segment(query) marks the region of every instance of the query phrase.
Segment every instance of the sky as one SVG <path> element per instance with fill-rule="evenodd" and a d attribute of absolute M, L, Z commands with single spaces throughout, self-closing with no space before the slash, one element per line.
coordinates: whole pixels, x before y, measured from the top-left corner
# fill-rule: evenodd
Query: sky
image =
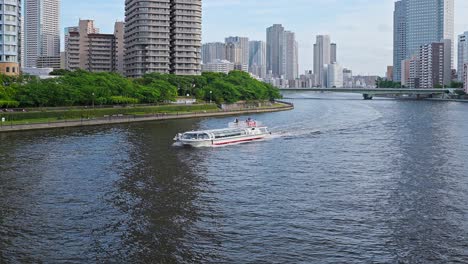
<path fill-rule="evenodd" d="M 353 70 L 353 74 L 372 75 L 385 75 L 386 65 L 391 65 L 393 60 L 393 20 L 394 0 L 203 0 L 203 42 L 224 41 L 224 37 L 233 36 L 248 37 L 252 40 L 266 40 L 266 28 L 274 24 L 283 24 L 286 30 L 296 32 L 296 38 L 299 43 L 299 60 L 300 72 L 313 69 L 313 47 L 316 35 L 327 34 L 331 36 L 331 41 L 338 44 L 338 61 L 342 66 Z M 113 32 L 114 21 L 124 21 L 124 0 L 62 0 L 62 27 L 76 26 L 79 19 L 93 19 L 103 34 Z M 455 0 L 455 36 L 468 30 L 468 0 Z"/>

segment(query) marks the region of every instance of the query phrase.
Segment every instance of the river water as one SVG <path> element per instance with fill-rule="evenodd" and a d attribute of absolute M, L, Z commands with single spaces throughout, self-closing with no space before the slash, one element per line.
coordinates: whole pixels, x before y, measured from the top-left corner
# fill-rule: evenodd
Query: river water
<path fill-rule="evenodd" d="M 154 122 L 137 124 L 4 134 L 0 134 L 0 263 L 468 263 L 468 103 L 380 100 L 364 101 L 358 95 L 293 93 L 287 95 L 296 106 L 294 111 L 262 114 L 252 116 L 270 127 L 276 136 L 267 141 L 219 148 L 190 149 L 171 146 L 173 136 L 181 131 L 224 127 L 233 117 Z"/>

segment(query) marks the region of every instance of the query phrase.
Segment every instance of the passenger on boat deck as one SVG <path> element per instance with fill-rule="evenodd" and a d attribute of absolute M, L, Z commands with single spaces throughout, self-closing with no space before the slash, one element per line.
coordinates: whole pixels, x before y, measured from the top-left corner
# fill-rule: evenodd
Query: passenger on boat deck
<path fill-rule="evenodd" d="M 239 123 L 239 119 L 237 118 L 236 118 L 234 123 L 237 124 Z"/>

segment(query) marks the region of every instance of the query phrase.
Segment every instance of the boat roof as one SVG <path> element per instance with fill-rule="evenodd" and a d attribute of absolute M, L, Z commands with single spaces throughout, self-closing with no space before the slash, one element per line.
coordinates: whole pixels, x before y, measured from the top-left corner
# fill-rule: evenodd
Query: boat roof
<path fill-rule="evenodd" d="M 195 134 L 206 133 L 226 132 L 231 131 L 244 131 L 247 129 L 249 129 L 249 127 L 241 127 L 237 128 L 230 128 L 216 129 L 208 130 L 192 131 L 188 131 L 184 133 L 191 133 Z M 260 126 L 262 127 L 254 127 L 257 128 L 267 128 L 264 126 Z"/>

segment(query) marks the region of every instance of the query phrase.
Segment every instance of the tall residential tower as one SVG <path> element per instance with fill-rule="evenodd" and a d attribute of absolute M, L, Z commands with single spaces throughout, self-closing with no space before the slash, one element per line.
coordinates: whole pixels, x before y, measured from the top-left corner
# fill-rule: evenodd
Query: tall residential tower
<path fill-rule="evenodd" d="M 284 56 L 283 52 L 284 38 L 284 28 L 281 24 L 276 24 L 266 29 L 266 48 L 267 68 L 267 72 L 272 74 L 272 76 L 276 77 L 280 77 L 283 71 L 282 68 Z"/>
<path fill-rule="evenodd" d="M 125 61 L 126 75 L 130 77 L 138 77 L 150 72 L 169 73 L 181 75 L 197 75 L 201 73 L 201 36 L 202 0 L 126 0 L 125 5 L 126 18 L 125 29 Z"/>

